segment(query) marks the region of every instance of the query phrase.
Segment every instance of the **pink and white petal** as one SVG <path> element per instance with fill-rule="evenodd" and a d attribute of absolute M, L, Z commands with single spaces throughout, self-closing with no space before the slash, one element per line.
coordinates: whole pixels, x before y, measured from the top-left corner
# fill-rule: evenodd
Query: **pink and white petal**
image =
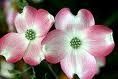
<path fill-rule="evenodd" d="M 22 35 L 22 34 L 13 33 L 9 33 L 7 34 L 0 39 L 0 54 L 4 56 L 6 59 L 6 61 L 13 63 L 19 61 L 21 58 L 22 60 L 22 58 L 27 47 L 29 42 L 27 41 L 26 40 Z"/>
<path fill-rule="evenodd" d="M 86 52 L 74 52 L 76 53 L 72 52 L 66 56 L 62 61 L 61 59 L 60 65 L 61 63 L 61 67 L 62 69 L 69 79 L 72 79 L 74 74 L 77 74 L 80 79 L 92 79 L 92 77 L 96 74 L 96 70 L 97 66 L 96 68 L 96 62 L 94 57 L 88 53 Z"/>
<path fill-rule="evenodd" d="M 25 6 L 23 10 L 22 16 L 24 17 L 26 22 L 27 26 L 32 27 L 34 23 L 35 18 L 37 13 L 37 9 L 34 8 L 30 6 Z"/>
<path fill-rule="evenodd" d="M 47 34 L 51 27 L 54 22 L 54 18 L 48 11 L 41 9 L 40 8 L 37 12 L 34 22 L 34 26 L 33 24 L 34 27 L 37 31 L 39 35 L 39 36 L 43 36 L 43 35 Z"/>
<path fill-rule="evenodd" d="M 29 6 L 25 6 L 27 7 L 24 7 L 23 12 L 20 14 L 18 13 L 15 19 L 15 24 L 17 31 L 21 33 L 24 32 L 29 28 L 33 26 L 35 15 L 36 17 L 36 12 L 37 10 L 36 9 Z"/>
<path fill-rule="evenodd" d="M 88 28 L 85 33 L 86 33 L 87 37 L 86 39 L 89 41 L 85 42 L 88 44 L 88 49 L 87 49 L 89 53 L 90 53 L 95 56 L 101 56 L 99 57 L 104 56 L 106 56 L 111 53 L 114 47 L 114 42 L 112 32 L 112 30 L 102 25 L 95 25 L 95 26 Z"/>
<path fill-rule="evenodd" d="M 65 36 L 64 32 L 63 32 L 59 30 L 54 30 L 50 32 L 49 33 L 45 39 L 44 39 L 42 43 L 43 49 L 44 54 L 47 61 L 51 63 L 56 63 L 60 62 L 60 60 L 64 58 L 67 53 L 66 48 L 67 50 L 67 46 L 65 46 L 66 44 L 64 34 Z"/>
<path fill-rule="evenodd" d="M 23 33 L 27 30 L 28 26 L 26 24 L 25 20 L 21 14 L 17 13 L 16 17 L 14 23 L 15 21 L 15 26 L 18 33 Z"/>
<path fill-rule="evenodd" d="M 72 24 L 73 21 L 72 20 L 74 19 L 74 15 L 70 12 L 70 9 L 66 8 L 64 8 L 60 10 L 57 14 L 55 18 L 55 25 L 56 29 L 63 30 L 67 28 L 67 25 Z"/>
<path fill-rule="evenodd" d="M 84 28 L 95 25 L 95 23 L 94 18 L 92 14 L 89 10 L 85 9 L 80 9 L 78 12 L 77 16 L 75 17 L 78 17 L 79 21 L 78 25 L 80 28 Z"/>
<path fill-rule="evenodd" d="M 78 14 L 75 16 L 72 14 L 68 8 L 65 8 L 61 9 L 58 13 L 55 18 L 55 25 L 56 29 L 64 30 L 65 29 L 70 26 L 77 27 L 80 29 L 82 29 L 86 28 L 90 26 L 93 26 L 95 24 L 93 16 L 90 11 L 89 11 L 85 9 L 83 9 L 79 10 Z"/>
<path fill-rule="evenodd" d="M 11 8 L 12 9 L 8 10 L 8 12 L 6 14 L 8 27 L 9 29 L 9 31 L 13 32 L 14 31 L 15 33 L 16 29 L 14 24 L 14 20 L 16 16 L 17 12 L 16 10 L 15 12 L 15 10 Z"/>
<path fill-rule="evenodd" d="M 27 50 L 26 49 L 25 56 L 23 58 L 26 63 L 33 66 L 40 64 L 40 63 L 44 58 L 43 52 L 41 50 L 41 43 L 44 38 L 45 37 L 40 37 L 42 38 L 36 38 L 36 40 L 30 42 L 30 43 Z"/>

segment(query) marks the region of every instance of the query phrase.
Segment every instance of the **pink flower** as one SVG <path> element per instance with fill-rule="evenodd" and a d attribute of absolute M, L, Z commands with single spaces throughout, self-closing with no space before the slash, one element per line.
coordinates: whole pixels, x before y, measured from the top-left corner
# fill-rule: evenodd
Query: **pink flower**
<path fill-rule="evenodd" d="M 76 16 L 73 15 L 68 8 L 64 8 L 56 15 L 55 20 L 55 24 L 56 30 L 53 31 L 49 33 L 42 43 L 43 45 L 43 51 L 46 52 L 46 60 L 52 63 L 56 63 L 60 61 L 61 67 L 64 72 L 68 77 L 69 79 L 73 78 L 73 75 L 76 74 L 78 75 L 80 79 L 92 79 L 93 76 L 97 73 L 97 69 L 102 66 L 98 63 L 100 62 L 103 63 L 102 58 L 104 58 L 111 52 L 114 47 L 114 43 L 112 35 L 112 30 L 108 28 L 103 25 L 95 25 L 94 19 L 93 16 L 90 11 L 89 11 L 85 9 L 81 9 Z M 98 61 L 99 59 L 99 62 L 96 61 Z M 98 57 L 98 60 L 97 59 Z"/>
<path fill-rule="evenodd" d="M 14 6 L 13 1 L 14 0 L 9 1 L 11 0 L 5 0 L 4 3 L 4 9 L 6 17 L 6 21 L 8 25 L 9 31 L 13 31 L 11 32 L 16 31 L 14 23 L 15 16 L 16 18 L 17 10 L 15 9 L 16 8 L 12 6 Z"/>
<path fill-rule="evenodd" d="M 18 61 L 23 58 L 25 62 L 31 65 L 36 65 L 40 63 L 42 59 L 43 60 L 44 59 L 44 55 L 41 50 L 41 43 L 43 39 L 44 38 L 51 27 L 54 21 L 54 20 L 53 16 L 46 11 L 42 9 L 36 10 L 36 9 L 29 6 L 25 6 L 27 7 L 24 7 L 23 12 L 21 14 L 17 14 L 16 18 L 15 19 L 15 25 L 18 33 L 9 33 L 2 37 L 0 41 L 0 47 L 1 55 L 3 55 L 6 59 L 9 62 L 13 63 Z"/>

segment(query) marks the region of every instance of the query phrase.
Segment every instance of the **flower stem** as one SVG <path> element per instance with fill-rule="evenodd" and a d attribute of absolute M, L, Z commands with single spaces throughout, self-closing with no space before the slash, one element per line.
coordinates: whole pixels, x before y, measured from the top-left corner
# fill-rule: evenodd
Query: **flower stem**
<path fill-rule="evenodd" d="M 34 68 L 35 67 L 32 67 L 33 77 L 33 79 L 36 78 L 36 74 Z"/>
<path fill-rule="evenodd" d="M 23 71 L 24 72 L 16 71 L 18 72 L 14 74 L 22 74 L 26 72 L 32 68 L 30 67 L 28 67 L 28 68 Z"/>
<path fill-rule="evenodd" d="M 47 63 L 49 69 L 55 78 L 56 79 L 58 79 L 57 75 L 55 73 L 50 64 Z"/>

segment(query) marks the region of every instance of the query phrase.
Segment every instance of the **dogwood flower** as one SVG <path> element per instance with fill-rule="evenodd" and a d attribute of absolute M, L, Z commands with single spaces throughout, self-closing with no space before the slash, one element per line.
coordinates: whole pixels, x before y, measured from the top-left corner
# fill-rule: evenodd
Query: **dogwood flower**
<path fill-rule="evenodd" d="M 46 35 L 49 30 L 51 27 L 54 21 L 54 19 L 52 15 L 47 12 L 48 11 L 41 9 L 37 10 L 34 8 L 29 6 L 25 6 L 27 7 L 24 7 L 23 12 L 20 14 L 18 13 L 15 19 L 15 25 L 18 33 L 9 33 L 2 37 L 0 41 L 0 54 L 4 56 L 8 62 L 9 62 L 13 63 L 18 61 L 23 58 L 25 62 L 31 65 L 36 65 L 40 63 L 44 58 L 44 56 L 42 52 L 41 51 L 41 42 Z"/>
<path fill-rule="evenodd" d="M 97 73 L 97 67 L 100 67 L 101 65 L 96 61 L 100 60 L 100 62 L 104 62 L 101 59 L 108 55 L 112 50 L 114 46 L 114 43 L 112 35 L 112 31 L 111 29 L 106 27 L 103 25 L 95 25 L 95 22 L 93 16 L 89 10 L 83 9 L 79 10 L 78 14 L 75 16 L 72 14 L 68 8 L 63 8 L 65 9 L 60 10 L 58 14 L 56 15 L 55 20 L 55 24 L 56 30 L 51 31 L 43 41 L 42 43 L 43 45 L 43 52 L 45 52 L 46 56 L 46 60 L 52 63 L 55 63 L 60 62 L 61 66 L 62 69 L 69 79 L 72 79 L 74 74 L 76 74 L 78 75 L 80 79 L 92 79 L 95 74 Z M 98 63 L 98 66 L 97 65 Z"/>

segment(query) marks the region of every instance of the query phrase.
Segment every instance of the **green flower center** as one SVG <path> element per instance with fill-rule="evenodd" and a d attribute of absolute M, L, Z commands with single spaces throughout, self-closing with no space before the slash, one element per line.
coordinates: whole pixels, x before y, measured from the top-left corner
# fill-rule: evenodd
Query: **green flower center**
<path fill-rule="evenodd" d="M 75 37 L 73 38 L 72 38 L 70 42 L 70 46 L 75 49 L 79 48 L 81 44 L 81 42 L 79 38 Z"/>
<path fill-rule="evenodd" d="M 35 34 L 34 30 L 30 29 L 28 29 L 25 34 L 25 37 L 29 40 L 34 40 L 36 37 L 36 32 Z"/>

